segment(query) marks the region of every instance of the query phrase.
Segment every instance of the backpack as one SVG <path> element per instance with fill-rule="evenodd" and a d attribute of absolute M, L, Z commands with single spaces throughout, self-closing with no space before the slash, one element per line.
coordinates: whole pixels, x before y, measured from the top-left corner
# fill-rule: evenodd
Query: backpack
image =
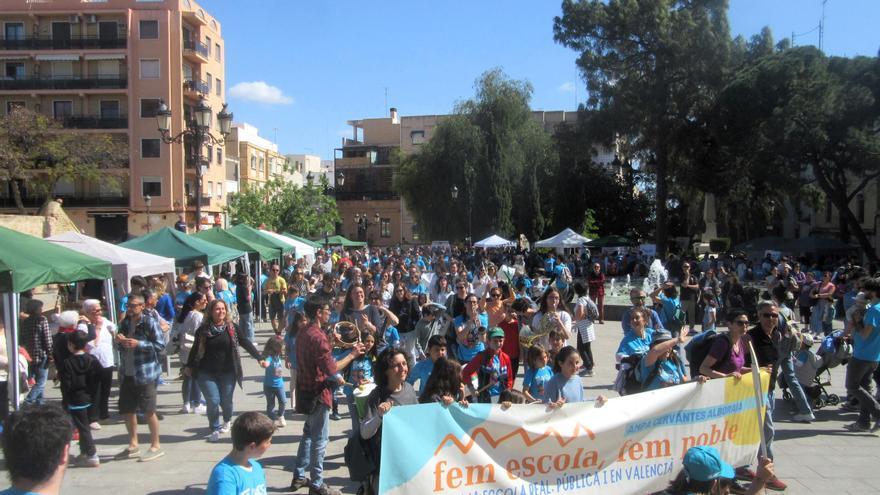
<path fill-rule="evenodd" d="M 691 377 L 696 377 L 700 375 L 700 367 L 711 349 L 716 339 L 720 337 L 727 341 L 727 334 L 717 332 L 714 330 L 708 330 L 694 337 L 685 347 L 685 352 L 689 365 Z M 717 362 L 715 366 L 725 362 L 729 359 L 729 351 L 722 359 Z"/>
<path fill-rule="evenodd" d="M 566 285 L 570 285 L 573 281 L 573 278 L 571 272 L 567 266 L 568 265 L 563 265 L 563 271 L 562 269 L 561 277 L 563 281 Z"/>
<path fill-rule="evenodd" d="M 617 366 L 621 371 L 622 377 L 615 382 L 615 389 L 621 396 L 634 394 L 643 391 L 643 386 L 638 373 L 639 367 L 639 363 L 645 354 L 640 353 L 630 355 L 623 358 Z M 623 369 L 624 364 L 629 365 Z"/>
<path fill-rule="evenodd" d="M 361 439 L 359 431 L 354 431 L 349 436 L 344 449 L 344 460 L 350 474 L 351 481 L 361 482 L 366 481 L 370 475 L 376 473 L 377 467 L 371 457 L 375 455 L 370 441 Z"/>

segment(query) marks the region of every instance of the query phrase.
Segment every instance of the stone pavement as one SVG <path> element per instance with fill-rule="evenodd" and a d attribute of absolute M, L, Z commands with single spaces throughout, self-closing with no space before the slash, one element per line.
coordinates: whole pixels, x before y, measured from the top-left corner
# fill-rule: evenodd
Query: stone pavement
<path fill-rule="evenodd" d="M 67 495 L 122 494 L 143 494 L 162 495 L 203 493 L 211 468 L 232 448 L 228 434 L 217 444 L 206 443 L 207 421 L 206 416 L 180 413 L 180 381 L 171 381 L 159 389 L 159 407 L 165 417 L 161 424 L 161 439 L 166 456 L 154 462 L 113 461 L 111 457 L 127 444 L 124 426 L 115 415 L 94 435 L 103 464 L 98 469 L 74 468 L 68 470 L 63 491 Z M 880 493 L 880 438 L 874 435 L 849 433 L 842 428 L 844 424 L 854 421 L 856 413 L 844 413 L 836 407 L 826 407 L 816 412 L 817 421 L 812 424 L 798 424 L 790 421 L 789 406 L 778 397 L 776 418 L 777 432 L 774 448 L 778 475 L 789 485 L 788 494 L 825 493 Z M 294 419 L 276 433 L 271 447 L 260 461 L 265 468 L 270 493 L 286 493 L 289 486 L 296 448 L 301 434 L 302 422 Z M 598 326 L 594 352 L 597 362 L 595 378 L 583 378 L 587 395 L 615 395 L 609 389 L 614 377 L 613 356 L 622 335 L 618 321 Z M 327 482 L 347 493 L 355 493 L 357 487 L 349 481 L 343 458 L 344 439 L 349 423 L 346 406 L 342 405 L 339 413 L 346 413 L 341 421 L 331 422 L 331 435 L 324 466 Z M 248 356 L 244 361 L 245 378 L 244 390 L 235 389 L 235 406 L 237 411 L 264 410 L 265 404 L 262 394 L 262 369 Z M 843 366 L 832 370 L 832 392 L 843 394 Z M 257 343 L 260 348 L 271 333 L 267 325 L 259 325 Z M 147 426 L 140 426 L 142 449 L 148 446 Z M 49 397 L 59 397 L 58 388 L 48 390 Z M 78 454 L 78 446 L 73 445 L 70 452 Z M 177 374 L 175 356 L 173 376 Z M 111 408 L 115 408 L 115 396 Z"/>

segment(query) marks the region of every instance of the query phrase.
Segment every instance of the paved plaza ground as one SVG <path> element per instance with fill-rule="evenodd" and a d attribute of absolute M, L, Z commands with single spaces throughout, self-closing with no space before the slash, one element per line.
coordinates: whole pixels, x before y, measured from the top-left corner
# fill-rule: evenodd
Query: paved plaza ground
<path fill-rule="evenodd" d="M 127 437 L 122 423 L 115 414 L 95 436 L 99 454 L 103 463 L 99 469 L 73 468 L 67 471 L 63 492 L 67 495 L 124 494 L 142 494 L 163 495 L 204 493 L 211 467 L 229 451 L 232 442 L 227 435 L 219 444 L 206 443 L 207 421 L 205 415 L 180 415 L 180 381 L 171 381 L 160 388 L 158 402 L 165 419 L 161 422 L 161 439 L 166 456 L 154 462 L 115 461 L 111 458 L 126 445 Z M 835 406 L 816 411 L 817 421 L 812 424 L 798 424 L 790 421 L 789 407 L 779 397 L 777 405 L 776 463 L 778 475 L 789 485 L 788 494 L 847 493 L 857 494 L 880 493 L 880 437 L 846 432 L 842 427 L 855 419 L 856 413 L 844 413 Z M 286 493 L 290 482 L 294 457 L 302 426 L 295 416 L 274 436 L 273 444 L 261 461 L 265 469 L 270 493 Z M 607 394 L 614 377 L 613 356 L 622 335 L 618 321 L 598 326 L 594 354 L 597 360 L 596 377 L 583 379 L 587 395 Z M 345 435 L 349 422 L 346 414 L 341 421 L 331 422 L 330 439 L 324 466 L 327 482 L 347 493 L 355 493 L 357 487 L 349 481 L 343 458 Z M 262 390 L 262 371 L 252 359 L 246 357 L 243 361 L 245 370 L 244 390 L 235 389 L 236 411 L 265 410 Z M 833 392 L 843 394 L 843 366 L 832 371 Z M 258 325 L 258 343 L 261 348 L 270 333 L 267 325 Z M 140 426 L 142 450 L 148 446 L 147 426 Z M 59 389 L 51 388 L 48 393 L 51 398 L 59 397 Z M 71 453 L 78 453 L 78 446 L 72 446 Z M 340 413 L 348 410 L 343 404 Z M 114 396 L 111 409 L 116 408 Z"/>

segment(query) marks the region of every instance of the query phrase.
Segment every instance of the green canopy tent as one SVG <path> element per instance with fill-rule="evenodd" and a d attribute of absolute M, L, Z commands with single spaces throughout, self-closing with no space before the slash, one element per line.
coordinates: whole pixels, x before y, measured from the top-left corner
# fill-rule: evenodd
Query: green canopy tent
<path fill-rule="evenodd" d="M 279 254 L 274 257 L 280 259 L 284 254 L 288 254 L 294 251 L 294 246 L 281 241 L 265 233 L 246 224 L 239 224 L 226 230 L 240 238 L 261 243 L 272 247 L 278 250 Z"/>
<path fill-rule="evenodd" d="M 112 293 L 112 267 L 111 263 L 78 252 L 23 233 L 0 227 L 0 244 L 3 248 L 0 252 L 0 292 L 2 296 L 4 309 L 3 313 L 5 328 L 12 330 L 6 332 L 10 377 L 9 381 L 14 408 L 18 410 L 20 393 L 18 380 L 14 378 L 19 368 L 19 355 L 18 316 L 20 311 L 18 293 L 26 291 L 38 286 L 51 283 L 67 283 L 90 279 L 105 280 L 105 288 L 109 298 Z"/>
<path fill-rule="evenodd" d="M 252 259 L 258 258 L 262 260 L 274 259 L 280 257 L 280 250 L 267 244 L 252 240 L 242 238 L 226 230 L 218 228 L 211 228 L 191 235 L 200 239 L 229 248 L 247 252 L 252 255 L 257 255 L 252 257 Z"/>
<path fill-rule="evenodd" d="M 340 245 L 343 247 L 363 247 L 367 245 L 366 242 L 353 241 L 346 238 L 340 235 L 335 235 L 327 238 L 326 240 L 329 245 Z"/>
<path fill-rule="evenodd" d="M 180 232 L 171 228 L 165 227 L 154 232 L 119 244 L 127 248 L 175 259 L 176 267 L 187 267 L 197 260 L 202 261 L 208 266 L 224 263 L 246 255 L 245 250 L 233 249 L 200 239 Z"/>
<path fill-rule="evenodd" d="M 610 235 L 595 239 L 585 243 L 585 246 L 589 248 L 633 247 L 640 245 L 637 241 L 623 236 L 615 235 Z"/>

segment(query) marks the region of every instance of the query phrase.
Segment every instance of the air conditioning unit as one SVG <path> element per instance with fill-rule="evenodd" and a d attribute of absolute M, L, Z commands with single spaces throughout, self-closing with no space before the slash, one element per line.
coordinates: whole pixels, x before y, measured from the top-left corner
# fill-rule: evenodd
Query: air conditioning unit
<path fill-rule="evenodd" d="M 81 22 L 78 15 L 70 15 L 69 18 L 69 23 L 74 24 Z"/>
<path fill-rule="evenodd" d="M 86 15 L 87 23 L 91 24 L 95 24 L 98 22 L 98 18 L 97 15 L 93 14 Z"/>

